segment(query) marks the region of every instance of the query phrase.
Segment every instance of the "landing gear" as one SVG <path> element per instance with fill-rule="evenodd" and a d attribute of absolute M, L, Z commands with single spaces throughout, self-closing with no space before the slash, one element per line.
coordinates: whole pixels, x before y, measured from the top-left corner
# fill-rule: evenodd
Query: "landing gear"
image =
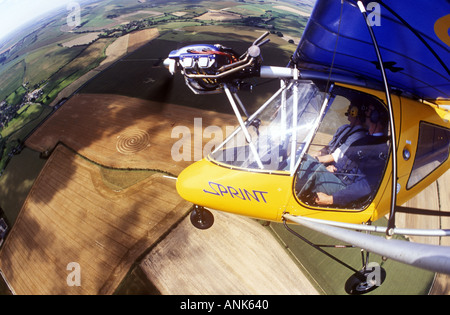
<path fill-rule="evenodd" d="M 345 291 L 349 294 L 354 295 L 358 295 L 367 293 L 379 287 L 384 281 L 386 277 L 386 271 L 377 264 L 372 268 L 365 268 L 357 272 L 350 277 L 347 281 L 345 285 Z"/>
<path fill-rule="evenodd" d="M 377 262 L 369 262 L 369 253 L 361 249 L 362 266 L 364 267 L 358 271 L 335 256 L 324 250 L 322 247 L 337 248 L 353 248 L 356 246 L 350 245 L 319 245 L 313 243 L 290 228 L 287 224 L 286 220 L 284 218 L 283 222 L 286 229 L 294 235 L 306 243 L 327 256 L 343 266 L 354 272 L 354 274 L 345 282 L 345 290 L 348 294 L 355 295 L 365 294 L 379 287 L 384 281 L 386 277 L 386 272 Z"/>
<path fill-rule="evenodd" d="M 194 205 L 194 208 L 190 216 L 191 223 L 197 228 L 200 229 L 207 229 L 211 227 L 213 225 L 214 221 L 214 217 L 212 213 L 204 208 L 204 207 L 196 205 Z"/>
<path fill-rule="evenodd" d="M 369 257 L 370 253 L 363 250 L 361 250 L 361 255 L 363 267 L 360 271 L 355 272 L 345 283 L 345 291 L 349 294 L 354 295 L 358 295 L 367 293 L 379 287 L 384 281 L 386 277 L 386 271 L 378 263 L 374 262 L 369 262 Z"/>

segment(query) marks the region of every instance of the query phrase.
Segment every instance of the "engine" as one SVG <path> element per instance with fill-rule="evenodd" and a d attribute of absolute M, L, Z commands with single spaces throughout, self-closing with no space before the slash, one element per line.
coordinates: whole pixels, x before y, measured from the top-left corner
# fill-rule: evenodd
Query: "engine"
<path fill-rule="evenodd" d="M 262 59 L 259 47 L 270 40 L 260 41 L 269 34 L 266 33 L 253 43 L 253 45 L 241 56 L 231 49 L 218 44 L 214 45 L 203 44 L 195 45 L 190 45 L 177 50 L 172 51 L 164 62 L 164 64 L 169 70 L 173 74 L 178 71 L 182 73 L 189 88 L 196 94 L 203 94 L 218 93 L 222 92 L 223 84 L 239 89 L 245 78 L 253 77 L 259 75 Z"/>

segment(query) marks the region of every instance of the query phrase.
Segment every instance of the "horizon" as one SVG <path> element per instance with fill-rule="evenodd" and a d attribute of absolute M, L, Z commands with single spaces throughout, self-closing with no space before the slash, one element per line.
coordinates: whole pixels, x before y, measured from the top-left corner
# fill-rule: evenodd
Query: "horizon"
<path fill-rule="evenodd" d="M 66 6 L 71 3 L 78 3 L 77 1 L 71 0 L 42 0 L 38 1 L 32 0 L 0 0 L 0 41 L 4 40 L 14 32 L 19 30 L 35 19 L 43 15 Z"/>

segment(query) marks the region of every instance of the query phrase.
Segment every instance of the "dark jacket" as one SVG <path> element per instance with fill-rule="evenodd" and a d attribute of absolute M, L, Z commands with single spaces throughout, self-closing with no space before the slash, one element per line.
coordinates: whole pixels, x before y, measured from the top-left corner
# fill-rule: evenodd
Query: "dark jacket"
<path fill-rule="evenodd" d="M 361 200 L 367 198 L 375 193 L 378 187 L 383 175 L 389 153 L 389 144 L 387 136 L 377 136 L 367 135 L 367 136 L 354 142 L 347 150 L 344 157 L 336 164 L 337 171 L 335 173 L 347 187 L 345 189 L 338 191 L 333 194 L 333 199 L 335 204 L 344 205 L 348 205 Z"/>

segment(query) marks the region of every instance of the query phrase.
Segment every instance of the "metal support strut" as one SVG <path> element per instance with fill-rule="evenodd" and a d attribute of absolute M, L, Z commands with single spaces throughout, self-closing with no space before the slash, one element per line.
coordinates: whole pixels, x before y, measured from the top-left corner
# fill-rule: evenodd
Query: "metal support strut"
<path fill-rule="evenodd" d="M 283 223 L 285 228 L 291 233 L 306 243 L 322 253 L 334 260 L 345 267 L 353 271 L 353 272 L 357 272 L 359 271 L 355 269 L 341 260 L 322 249 L 322 247 L 344 248 L 354 248 L 354 246 L 352 245 L 321 245 L 315 244 L 310 241 L 293 230 L 287 225 L 286 220 L 287 219 L 283 218 Z"/>
<path fill-rule="evenodd" d="M 232 107 L 236 117 L 243 132 L 247 141 L 249 144 L 250 149 L 260 169 L 264 169 L 264 167 L 262 163 L 257 150 L 252 141 L 252 139 L 244 122 L 240 114 L 232 93 L 226 84 L 224 84 L 224 90 L 227 96 Z"/>
<path fill-rule="evenodd" d="M 366 10 L 362 1 L 358 0 L 357 4 L 363 16 L 367 26 L 374 46 L 378 61 L 379 61 L 380 69 L 384 85 L 386 95 L 386 99 L 388 107 L 390 124 L 391 136 L 391 142 L 393 147 L 392 152 L 392 180 L 391 195 L 390 212 L 388 224 L 388 228 L 386 232 L 387 236 L 392 236 L 391 232 L 395 225 L 395 209 L 396 205 L 397 183 L 397 147 L 396 134 L 394 120 L 394 116 L 387 78 L 379 47 L 377 42 L 373 31 L 371 26 L 367 22 L 367 17 Z"/>
<path fill-rule="evenodd" d="M 291 215 L 286 213 L 283 218 L 324 234 L 341 241 L 352 244 L 357 247 L 379 255 L 385 257 L 410 265 L 440 273 L 450 274 L 450 246 L 443 246 L 423 244 L 393 239 L 386 239 L 381 237 L 349 230 L 343 228 L 322 224 L 306 218 Z"/>

